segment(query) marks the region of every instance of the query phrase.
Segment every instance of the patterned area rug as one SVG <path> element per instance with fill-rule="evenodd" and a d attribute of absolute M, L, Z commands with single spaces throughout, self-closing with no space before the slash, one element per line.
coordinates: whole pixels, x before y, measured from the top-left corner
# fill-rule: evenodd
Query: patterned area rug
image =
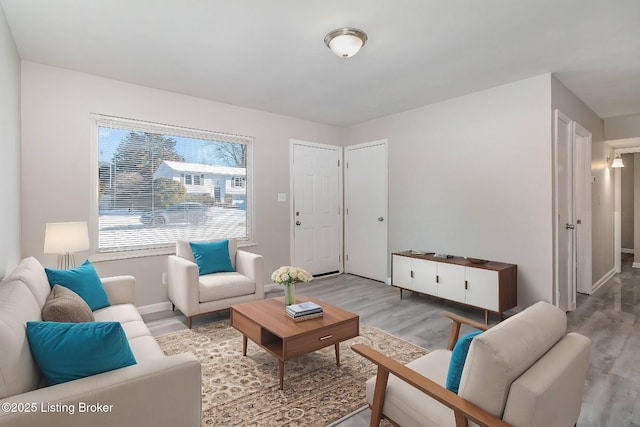
<path fill-rule="evenodd" d="M 165 353 L 169 355 L 191 351 L 202 363 L 202 404 L 203 426 L 325 426 L 366 405 L 364 382 L 375 374 L 376 369 L 374 365 L 351 350 L 350 346 L 356 343 L 364 343 L 405 364 L 425 354 L 427 350 L 369 326 L 360 325 L 360 336 L 340 344 L 341 367 L 336 367 L 334 345 L 285 362 L 284 390 L 279 390 L 278 361 L 249 340 L 247 357 L 242 357 L 242 335 L 228 324 L 228 320 L 173 333 L 156 338 Z"/>

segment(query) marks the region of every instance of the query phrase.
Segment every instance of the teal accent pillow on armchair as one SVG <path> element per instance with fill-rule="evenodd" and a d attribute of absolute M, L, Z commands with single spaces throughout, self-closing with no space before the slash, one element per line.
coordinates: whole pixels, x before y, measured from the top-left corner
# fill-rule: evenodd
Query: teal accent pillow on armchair
<path fill-rule="evenodd" d="M 33 356 L 47 380 L 49 385 L 53 385 L 137 364 L 128 343 L 124 330 L 119 322 L 95 322 L 77 323 L 55 322 L 27 322 L 27 336 Z"/>
<path fill-rule="evenodd" d="M 452 351 L 447 377 L 446 388 L 455 393 L 458 393 L 461 377 L 469 348 L 473 339 L 483 331 L 473 331 L 459 338 Z"/>
<path fill-rule="evenodd" d="M 230 259 L 228 246 L 229 240 L 220 240 L 222 241 L 206 242 L 189 242 L 194 258 L 199 270 L 199 275 L 209 274 L 223 272 L 234 272 L 234 269 Z"/>
<path fill-rule="evenodd" d="M 92 311 L 109 306 L 110 304 L 106 292 L 100 279 L 92 264 L 87 260 L 82 265 L 68 270 L 44 268 L 46 273 L 50 286 L 61 285 L 71 290 L 80 296 L 88 305 Z"/>

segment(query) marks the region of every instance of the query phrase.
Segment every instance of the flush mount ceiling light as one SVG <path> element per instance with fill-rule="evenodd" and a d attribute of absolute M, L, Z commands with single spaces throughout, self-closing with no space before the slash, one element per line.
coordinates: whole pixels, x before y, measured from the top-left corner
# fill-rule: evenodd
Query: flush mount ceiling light
<path fill-rule="evenodd" d="M 353 56 L 364 46 L 368 38 L 364 32 L 358 29 L 348 27 L 334 30 L 327 34 L 324 39 L 325 44 L 338 56 L 345 58 Z"/>

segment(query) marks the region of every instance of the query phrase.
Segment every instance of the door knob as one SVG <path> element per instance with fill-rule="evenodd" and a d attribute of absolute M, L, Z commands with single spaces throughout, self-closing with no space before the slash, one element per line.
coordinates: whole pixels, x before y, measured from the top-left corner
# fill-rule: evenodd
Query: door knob
<path fill-rule="evenodd" d="M 301 221 L 296 221 L 296 225 L 299 226 L 301 225 Z"/>
<path fill-rule="evenodd" d="M 569 229 L 573 230 L 575 227 L 575 225 L 573 224 L 569 224 L 567 223 L 565 227 L 568 231 Z"/>
<path fill-rule="evenodd" d="M 384 218 L 382 217 L 378 217 L 378 221 L 382 222 L 383 220 L 384 222 Z"/>

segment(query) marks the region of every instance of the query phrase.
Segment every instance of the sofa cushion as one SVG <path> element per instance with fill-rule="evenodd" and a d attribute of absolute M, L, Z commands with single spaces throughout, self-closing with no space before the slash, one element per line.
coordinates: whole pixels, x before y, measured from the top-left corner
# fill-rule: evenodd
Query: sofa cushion
<path fill-rule="evenodd" d="M 49 283 L 52 287 L 57 284 L 67 287 L 76 293 L 85 300 L 91 309 L 94 310 L 109 306 L 108 298 L 100 279 L 92 264 L 87 260 L 80 266 L 68 270 L 64 270 L 45 268 Z"/>
<path fill-rule="evenodd" d="M 455 393 L 458 393 L 459 385 L 469 348 L 473 339 L 483 331 L 474 331 L 464 335 L 458 340 L 453 349 L 447 375 L 446 388 Z"/>
<path fill-rule="evenodd" d="M 504 321 L 478 336 L 472 341 L 460 382 L 459 395 L 496 416 L 502 418 L 506 401 L 512 382 L 530 367 L 566 334 L 566 314 L 561 310 L 545 302 L 539 302 L 520 313 Z"/>
<path fill-rule="evenodd" d="M 255 293 L 255 282 L 240 273 L 235 272 L 219 273 L 199 277 L 199 302 L 205 302 L 214 301 L 251 294 Z"/>
<path fill-rule="evenodd" d="M 25 284 L 34 296 L 40 308 L 44 306 L 46 300 L 50 293 L 51 289 L 44 268 L 36 258 L 32 257 L 26 257 L 19 264 L 4 280 L 4 282 L 10 282 L 14 280 L 19 280 Z"/>
<path fill-rule="evenodd" d="M 224 272 L 233 272 L 234 269 L 231 263 L 228 246 L 229 242 L 228 240 L 220 240 L 222 241 L 206 242 L 189 242 L 196 264 L 198 265 L 199 275 L 203 275 Z"/>
<path fill-rule="evenodd" d="M 60 323 L 58 322 L 27 322 L 27 334 L 30 346 L 35 359 L 50 385 L 58 384 L 136 364 L 121 324 L 116 322 Z"/>
<path fill-rule="evenodd" d="M 442 426 L 455 425 L 453 411 L 449 408 L 423 393 L 419 392 L 414 387 L 390 374 L 388 381 L 383 408 L 383 413 L 395 422 L 403 427 L 432 426 Z M 446 380 L 451 354 L 450 350 L 438 349 L 407 364 L 406 366 L 444 387 Z M 366 401 L 372 405 L 375 386 L 376 376 L 366 381 Z"/>
<path fill-rule="evenodd" d="M 56 284 L 53 288 L 42 309 L 42 319 L 46 321 L 63 322 L 70 322 L 77 323 L 94 321 L 94 317 L 90 308 L 83 299 L 70 289 Z"/>
<path fill-rule="evenodd" d="M 188 241 L 184 240 L 176 240 L 176 255 L 182 258 L 195 263 L 195 261 L 191 247 Z M 236 270 L 236 264 L 237 240 L 234 238 L 227 239 L 210 240 L 207 242 L 213 242 L 223 240 L 228 240 L 228 247 L 229 255 L 234 271 Z"/>
<path fill-rule="evenodd" d="M 34 390 L 40 385 L 42 376 L 32 356 L 25 329 L 25 322 L 32 320 L 41 320 L 41 309 L 30 289 L 21 280 L 4 281 L 0 286 L 0 399 Z"/>
<path fill-rule="evenodd" d="M 138 363 L 145 363 L 146 361 L 153 360 L 166 356 L 153 336 L 141 336 L 139 337 L 129 339 L 129 345 Z"/>

